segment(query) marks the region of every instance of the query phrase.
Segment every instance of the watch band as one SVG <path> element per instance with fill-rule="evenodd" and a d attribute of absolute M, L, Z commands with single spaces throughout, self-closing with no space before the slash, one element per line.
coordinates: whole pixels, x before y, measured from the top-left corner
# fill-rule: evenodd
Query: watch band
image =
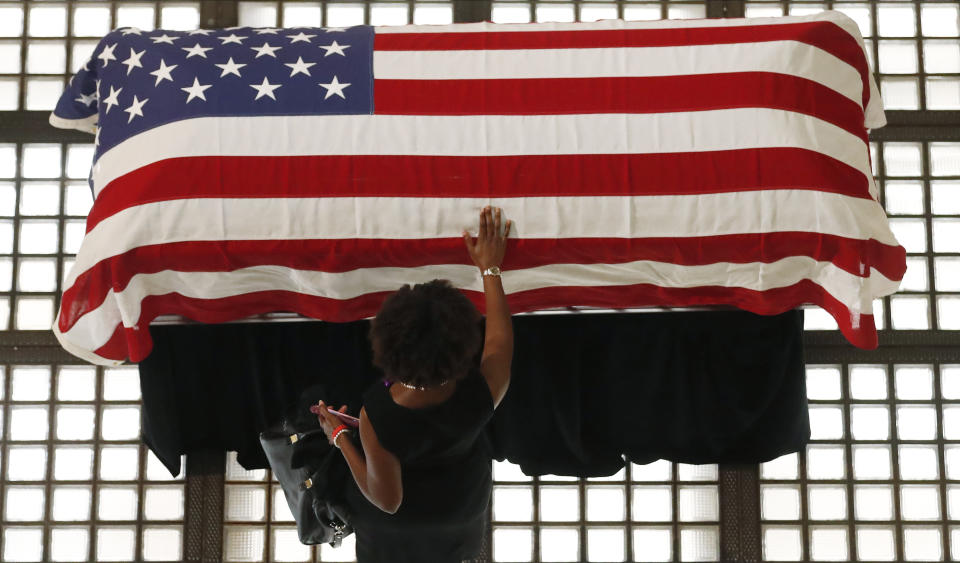
<path fill-rule="evenodd" d="M 485 270 L 482 272 L 482 276 L 490 275 L 499 276 L 501 275 L 501 271 L 499 267 L 495 266 Z"/>

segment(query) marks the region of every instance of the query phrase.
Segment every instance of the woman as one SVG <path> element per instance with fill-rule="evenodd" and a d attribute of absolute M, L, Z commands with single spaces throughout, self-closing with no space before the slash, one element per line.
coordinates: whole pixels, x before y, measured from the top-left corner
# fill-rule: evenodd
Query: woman
<path fill-rule="evenodd" d="M 355 530 L 358 562 L 455 562 L 479 556 L 491 488 L 490 455 L 479 436 L 507 391 L 514 343 L 511 322 L 499 271 L 512 221 L 507 221 L 501 236 L 501 209 L 492 212 L 489 206 L 480 211 L 479 233 L 476 241 L 464 230 L 464 241 L 473 263 L 479 268 L 483 280 L 487 314 L 482 358 L 478 370 L 473 361 L 481 346 L 479 315 L 472 303 L 444 279 L 402 288 L 386 300 L 370 327 L 375 364 L 385 372 L 384 383 L 377 382 L 364 393 L 359 425 L 360 448 L 351 433 L 342 429 L 339 421 L 321 400 L 319 420 L 332 444 L 340 448 L 353 476 L 346 497 Z"/>

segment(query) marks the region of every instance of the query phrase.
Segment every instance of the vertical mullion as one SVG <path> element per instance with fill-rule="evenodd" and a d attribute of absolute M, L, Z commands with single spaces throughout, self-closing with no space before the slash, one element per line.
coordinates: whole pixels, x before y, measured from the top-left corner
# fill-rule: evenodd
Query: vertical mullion
<path fill-rule="evenodd" d="M 932 199 L 930 181 L 932 177 L 930 160 L 929 155 L 930 143 L 926 141 L 921 143 L 921 182 L 922 188 L 924 221 L 927 226 L 926 231 L 926 247 L 925 255 L 927 264 L 926 273 L 928 277 L 928 284 L 927 293 L 929 301 L 929 317 L 931 330 L 939 330 L 939 317 L 936 300 L 936 295 L 934 267 L 933 232 L 934 223 L 932 209 Z"/>
<path fill-rule="evenodd" d="M 901 484 L 899 466 L 899 440 L 896 422 L 897 418 L 897 408 L 894 381 L 893 362 L 886 362 L 888 403 L 890 407 L 891 449 L 891 476 L 893 483 L 893 500 L 895 524 L 895 545 L 897 552 L 897 561 L 904 561 L 904 540 L 900 501 Z"/>
<path fill-rule="evenodd" d="M 19 245 L 21 217 L 19 209 L 22 198 L 23 184 L 23 177 L 22 173 L 24 148 L 25 143 L 19 142 L 14 145 L 16 167 L 14 173 L 15 196 L 12 221 L 11 262 L 11 284 L 9 314 L 9 330 L 18 330 L 17 322 L 18 310 L 20 302 L 20 290 L 17 283 L 19 275 L 19 264 L 20 260 Z"/>
<path fill-rule="evenodd" d="M 845 488 L 847 492 L 847 527 L 849 531 L 849 538 L 848 542 L 850 559 L 854 561 L 858 561 L 855 521 L 855 507 L 854 498 L 855 492 L 852 442 L 851 419 L 852 421 L 851 404 L 848 398 L 849 382 L 849 367 L 848 363 L 843 363 L 840 370 L 841 392 L 840 402 L 844 429 L 843 439 L 844 443 L 846 470 L 846 481 Z"/>
<path fill-rule="evenodd" d="M 625 496 L 626 508 L 625 506 L 626 517 L 625 560 L 630 561 L 634 560 L 633 551 L 632 533 L 633 529 L 632 494 L 633 487 L 632 464 L 625 456 L 624 460 L 625 470 Z M 621 7 L 621 16 L 622 14 L 622 4 Z"/>
<path fill-rule="evenodd" d="M 672 524 L 673 532 L 672 536 L 673 550 L 673 561 L 681 561 L 681 544 L 680 537 L 678 487 L 678 463 L 671 461 L 671 484 Z"/>
<path fill-rule="evenodd" d="M 5 512 L 6 508 L 5 504 L 7 485 L 6 476 L 6 470 L 9 451 L 8 442 L 4 437 L 4 433 L 9 433 L 9 427 L 12 385 L 11 381 L 12 377 L 12 366 L 9 364 L 3 364 L 5 376 L 3 383 L 4 388 L 3 397 L 3 411 L 0 415 L 0 424 L 2 424 L 2 431 L 0 431 L 0 455 L 2 455 L 2 459 L 0 459 L 0 494 L 0 521 L 5 520 Z M 0 534 L 0 544 L 4 539 Z"/>
<path fill-rule="evenodd" d="M 20 88 L 18 94 L 18 104 L 17 106 L 20 111 L 26 111 L 26 100 L 27 78 L 26 60 L 27 46 L 27 39 L 29 26 L 30 10 L 30 6 L 28 2 L 23 2 L 23 25 L 20 38 L 21 43 L 20 62 L 20 74 L 19 78 Z"/>
<path fill-rule="evenodd" d="M 801 560 L 810 560 L 810 552 L 809 521 L 808 515 L 807 496 L 807 472 L 806 455 L 808 447 L 804 446 L 804 450 L 798 453 L 798 473 L 800 492 L 800 511 L 801 533 L 802 537 L 801 546 Z"/>
<path fill-rule="evenodd" d="M 944 404 L 941 391 L 941 365 L 938 361 L 933 367 L 933 398 L 937 413 L 937 427 L 938 437 L 937 441 L 938 461 L 938 481 L 940 494 L 941 528 L 942 552 L 945 560 L 951 559 L 949 540 L 949 520 L 947 496 L 945 457 L 945 438 L 943 432 L 943 412 Z"/>
<path fill-rule="evenodd" d="M 43 544 L 41 550 L 43 562 L 51 559 L 50 555 L 52 540 L 52 524 L 54 520 L 52 512 L 53 506 L 52 490 L 53 480 L 53 465 L 52 460 L 54 432 L 56 427 L 55 422 L 53 405 L 54 391 L 53 370 L 51 365 L 50 376 L 50 389 L 46 403 L 48 408 L 48 436 L 44 447 L 47 452 L 43 487 L 45 499 L 44 515 L 42 527 L 42 538 Z"/>

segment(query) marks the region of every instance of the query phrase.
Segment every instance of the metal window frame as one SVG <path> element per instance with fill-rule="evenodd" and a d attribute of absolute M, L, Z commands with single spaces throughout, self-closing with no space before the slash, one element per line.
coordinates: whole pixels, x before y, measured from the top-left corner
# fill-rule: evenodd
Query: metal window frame
<path fill-rule="evenodd" d="M 907 331 L 886 329 L 880 332 L 880 347 L 871 351 L 852 348 L 837 331 L 804 333 L 805 359 L 810 364 L 842 364 L 845 382 L 848 363 L 960 363 L 960 331 L 939 331 L 934 323 L 931 330 Z M 185 561 L 218 561 L 222 559 L 225 452 L 200 452 L 187 455 L 185 484 L 183 554 Z M 760 561 L 762 556 L 758 465 L 720 465 L 718 469 L 720 546 L 721 561 Z M 888 126 L 871 133 L 871 141 L 960 141 L 960 111 L 887 111 Z M 49 331 L 12 331 L 0 331 L 0 356 L 6 365 L 74 365 L 83 363 L 63 350 Z M 89 143 L 89 137 L 81 132 L 56 130 L 49 126 L 46 111 L 0 111 L 0 142 L 31 143 Z M 203 0 L 199 19 L 204 27 L 228 27 L 237 24 L 239 0 Z M 453 21 L 458 23 L 491 20 L 491 0 L 453 0 Z M 745 0 L 705 0 L 708 17 L 743 17 Z M 678 558 L 677 469 L 674 463 L 672 486 L 673 494 L 674 559 Z M 73 7 L 79 0 L 63 0 L 68 9 L 66 47 L 69 62 Z M 942 527 L 945 550 L 949 531 L 945 495 L 941 495 Z M 626 519 L 627 534 L 627 559 L 631 559 L 630 501 L 627 495 Z M 486 545 L 480 561 L 491 561 L 492 526 L 488 524 Z M 921 103 L 925 99 L 924 68 L 920 59 L 917 76 Z M 877 14 L 872 11 L 874 61 L 878 61 Z M 853 495 L 848 498 L 849 520 L 841 522 L 854 533 Z M 534 511 L 539 511 L 537 478 L 522 483 L 534 487 Z M 21 70 L 25 73 L 26 37 L 21 35 Z M 805 512 L 801 517 L 805 547 L 810 541 L 805 529 L 810 522 Z M 946 486 L 945 461 L 941 454 L 939 485 Z M 941 391 L 936 385 L 934 401 L 940 423 Z M 932 221 L 928 190 L 923 218 Z M 580 503 L 585 503 L 585 480 L 576 482 L 581 492 Z M 158 25 L 161 15 L 159 2 L 149 1 L 157 8 L 153 15 Z M 21 108 L 26 91 L 25 77 L 20 79 Z M 928 257 L 932 258 L 931 229 L 927 229 Z M 929 178 L 929 164 L 924 150 L 924 180 Z M 893 378 L 890 372 L 888 392 L 893 402 Z M 112 22 L 116 17 L 116 2 L 110 2 Z M 603 483 L 631 487 L 628 476 L 627 481 Z M 624 0 L 616 0 L 619 15 L 623 13 Z M 886 327 L 890 327 L 890 306 L 886 306 Z M 848 438 L 841 441 L 849 452 L 852 441 Z M 855 535 L 851 535 L 851 552 L 855 554 Z M 805 481 L 801 472 L 800 486 L 805 495 Z M 586 536 L 581 537 L 581 549 L 586 550 Z M 852 487 L 852 473 L 843 482 Z M 845 423 L 849 429 L 849 415 L 845 407 Z M 61 246 L 56 256 L 60 270 Z M 903 523 L 897 520 L 893 523 L 899 531 Z M 65 200 L 61 191 L 61 217 Z M 900 558 L 904 544 L 898 541 Z M 876 6 L 878 0 L 868 0 L 869 5 Z M 890 432 L 897 431 L 894 418 Z M 891 437 L 892 450 L 898 441 Z M 660 0 L 665 12 L 668 2 Z M 884 177 L 881 158 L 879 173 Z M 933 287 L 927 294 L 936 297 Z M 801 451 L 800 470 L 804 470 Z M 923 47 L 918 42 L 918 57 Z M 536 519 L 527 525 L 541 524 Z M 786 10 L 788 1 L 780 0 Z M 65 164 L 66 150 L 60 163 Z M 11 324 L 15 314 L 11 309 Z M 851 458 L 847 456 L 848 471 Z"/>

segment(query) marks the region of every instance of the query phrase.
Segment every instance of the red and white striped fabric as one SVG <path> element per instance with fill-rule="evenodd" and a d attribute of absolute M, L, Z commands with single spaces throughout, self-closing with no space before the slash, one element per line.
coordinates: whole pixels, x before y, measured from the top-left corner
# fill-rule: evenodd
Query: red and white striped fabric
<path fill-rule="evenodd" d="M 726 305 L 770 315 L 811 302 L 831 313 L 850 342 L 863 349 L 877 346 L 871 302 L 896 290 L 905 270 L 905 253 L 891 232 L 871 172 L 867 130 L 886 123 L 856 24 L 838 11 L 802 17 L 644 22 L 419 25 L 374 28 L 372 114 L 186 118 L 159 125 L 129 138 L 100 155 L 91 175 L 96 196 L 84 240 L 68 278 L 54 330 L 65 350 L 99 365 L 141 360 L 151 351 L 148 324 L 159 315 L 175 314 L 211 324 L 267 312 L 290 311 L 331 322 L 373 317 L 385 297 L 401 285 L 446 277 L 482 310 L 482 283 L 463 246 L 461 230 L 475 227 L 481 206 L 499 206 L 515 224 L 504 264 L 503 282 L 513 313 L 562 306 L 624 307 Z"/>

